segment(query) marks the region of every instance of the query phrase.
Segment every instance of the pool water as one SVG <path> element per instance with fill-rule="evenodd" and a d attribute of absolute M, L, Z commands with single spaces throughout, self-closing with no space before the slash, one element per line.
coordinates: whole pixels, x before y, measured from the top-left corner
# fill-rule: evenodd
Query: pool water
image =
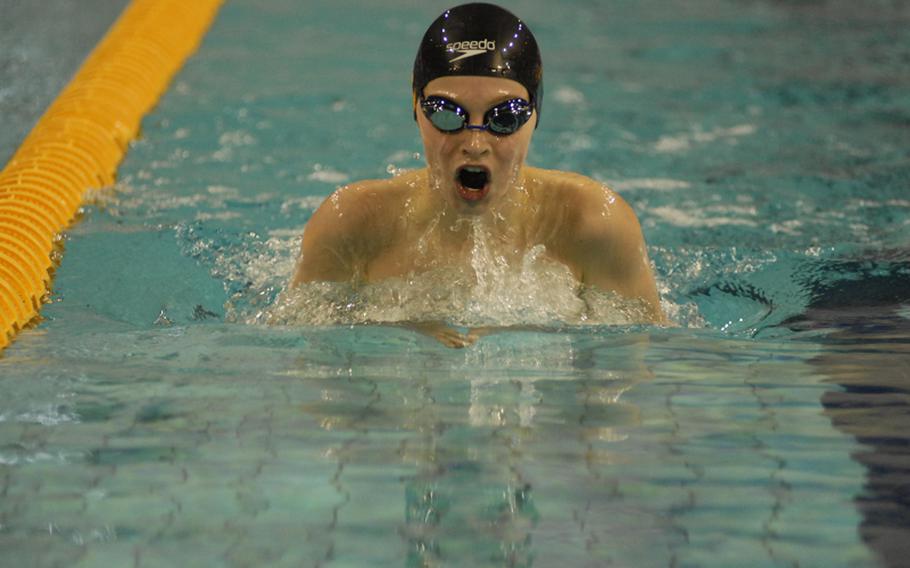
<path fill-rule="evenodd" d="M 420 143 L 409 105 L 410 64 L 423 29 L 445 5 L 398 1 L 378 3 L 232 0 L 144 127 L 112 188 L 100 188 L 67 239 L 43 322 L 21 334 L 0 360 L 0 565 L 365 566 L 899 566 L 910 526 L 907 369 L 910 352 L 910 116 L 908 8 L 897 2 L 665 1 L 574 2 L 570 10 L 531 0 L 513 8 L 530 24 L 543 48 L 547 95 L 529 161 L 537 166 L 578 171 L 610 184 L 632 205 L 641 220 L 667 311 L 677 325 L 668 328 L 573 320 L 547 310 L 550 286 L 469 297 L 472 311 L 509 326 L 457 351 L 393 322 L 416 299 L 390 301 L 385 289 L 372 290 L 349 319 L 297 322 L 281 303 L 306 220 L 336 185 L 421 166 Z"/>

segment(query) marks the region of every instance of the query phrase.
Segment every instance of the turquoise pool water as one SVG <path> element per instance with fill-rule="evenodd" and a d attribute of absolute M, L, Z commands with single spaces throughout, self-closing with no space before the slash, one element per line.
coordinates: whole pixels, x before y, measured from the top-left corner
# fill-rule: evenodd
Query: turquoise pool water
<path fill-rule="evenodd" d="M 529 160 L 535 165 L 579 171 L 610 183 L 632 204 L 641 219 L 663 295 L 678 328 L 561 324 L 497 332 L 467 350 L 451 350 L 397 325 L 264 325 L 293 268 L 298 237 L 314 207 L 340 183 L 420 166 L 420 143 L 407 106 L 410 65 L 419 37 L 443 4 L 228 1 L 204 44 L 151 116 L 121 169 L 117 188 L 103 190 L 66 237 L 66 251 L 41 325 L 20 335 L 0 361 L 0 565 L 279 566 L 855 566 L 900 565 L 908 535 L 907 366 L 910 338 L 910 115 L 908 11 L 902 3 L 727 1 L 574 3 L 564 10 L 533 0 L 513 7 L 530 23 L 544 50 L 548 96 Z"/>

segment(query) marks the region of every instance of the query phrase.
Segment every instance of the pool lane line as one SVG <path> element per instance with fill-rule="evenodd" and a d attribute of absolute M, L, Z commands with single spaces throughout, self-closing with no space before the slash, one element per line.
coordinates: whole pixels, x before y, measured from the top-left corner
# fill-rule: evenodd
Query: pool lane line
<path fill-rule="evenodd" d="M 58 256 L 57 236 L 74 220 L 88 190 L 97 189 L 113 184 L 118 166 L 128 149 L 129 142 L 138 135 L 142 118 L 158 101 L 185 60 L 194 53 L 224 0 L 132 0 L 37 123 L 0 173 L 0 352 L 6 347 L 20 330 L 36 319 L 49 294 L 53 269 Z"/>

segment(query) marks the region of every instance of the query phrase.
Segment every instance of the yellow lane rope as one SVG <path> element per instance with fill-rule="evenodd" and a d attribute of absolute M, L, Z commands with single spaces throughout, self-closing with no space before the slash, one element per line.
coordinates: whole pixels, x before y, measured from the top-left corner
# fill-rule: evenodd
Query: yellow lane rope
<path fill-rule="evenodd" d="M 19 330 L 36 318 L 49 290 L 56 237 L 74 218 L 87 191 L 113 184 L 117 167 L 128 149 L 128 144 L 138 133 L 142 117 L 154 106 L 187 57 L 195 51 L 224 0 L 133 0 L 31 131 L 0 174 L 0 350 L 6 347 Z"/>

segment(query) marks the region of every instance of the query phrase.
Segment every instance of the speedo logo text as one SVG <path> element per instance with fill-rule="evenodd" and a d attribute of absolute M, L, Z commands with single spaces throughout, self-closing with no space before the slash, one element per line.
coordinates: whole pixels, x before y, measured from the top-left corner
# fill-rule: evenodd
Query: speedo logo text
<path fill-rule="evenodd" d="M 490 51 L 495 51 L 496 47 L 496 42 L 488 39 L 483 40 L 465 41 L 450 43 L 446 45 L 447 52 L 456 52 L 461 54 L 450 60 L 450 63 L 463 59 L 471 57 Z"/>

